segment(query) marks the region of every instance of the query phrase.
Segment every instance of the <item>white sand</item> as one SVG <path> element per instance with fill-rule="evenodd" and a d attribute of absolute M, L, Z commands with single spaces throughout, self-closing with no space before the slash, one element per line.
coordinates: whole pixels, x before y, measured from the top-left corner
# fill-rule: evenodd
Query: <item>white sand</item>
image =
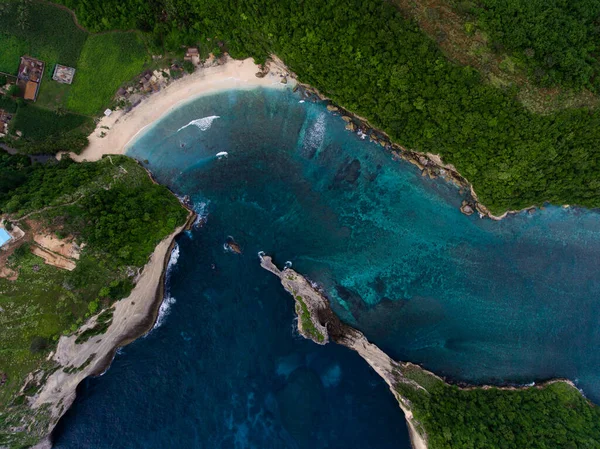
<path fill-rule="evenodd" d="M 96 161 L 106 154 L 124 154 L 128 146 L 137 135 L 150 125 L 182 104 L 200 96 L 230 89 L 250 89 L 260 86 L 278 88 L 285 88 L 287 84 L 282 84 L 280 75 L 289 73 L 279 61 L 269 63 L 270 71 L 264 78 L 258 78 L 255 74 L 261 70 L 251 58 L 241 61 L 228 58 L 226 63 L 205 68 L 199 68 L 192 74 L 175 81 L 162 90 L 147 97 L 137 106 L 127 113 L 123 111 L 115 111 L 108 117 L 103 117 L 95 130 L 89 137 L 90 145 L 79 155 L 71 155 L 74 160 L 81 161 Z M 293 85 L 294 79 L 288 78 L 288 85 Z M 105 137 L 100 137 L 103 132 Z"/>

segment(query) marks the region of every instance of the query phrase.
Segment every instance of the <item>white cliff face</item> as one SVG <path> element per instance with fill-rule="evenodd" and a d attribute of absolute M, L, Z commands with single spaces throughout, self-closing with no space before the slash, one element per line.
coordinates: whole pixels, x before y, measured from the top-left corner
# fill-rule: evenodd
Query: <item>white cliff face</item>
<path fill-rule="evenodd" d="M 427 443 L 426 436 L 417 431 L 410 405 L 410 401 L 398 394 L 395 387 L 398 383 L 407 383 L 416 389 L 424 389 L 420 384 L 402 375 L 402 365 L 391 359 L 388 355 L 375 345 L 369 342 L 362 332 L 341 323 L 339 319 L 331 310 L 328 299 L 305 278 L 290 268 L 280 271 L 273 263 L 271 258 L 261 253 L 260 258 L 262 267 L 279 277 L 283 286 L 294 298 L 296 302 L 296 311 L 299 316 L 299 330 L 305 338 L 310 339 L 319 344 L 326 344 L 330 339 L 357 352 L 379 375 L 387 384 L 398 401 L 408 423 L 413 449 L 427 449 Z M 307 329 L 306 319 L 301 316 L 303 312 L 302 304 L 304 304 L 310 315 L 309 319 L 316 330 L 324 336 L 322 340 L 315 338 L 315 334 Z"/>
<path fill-rule="evenodd" d="M 96 375 L 106 369 L 116 349 L 127 344 L 151 328 L 156 312 L 165 264 L 169 257 L 171 248 L 176 236 L 186 228 L 186 223 L 157 245 L 149 261 L 144 268 L 130 296 L 117 302 L 114 307 L 112 322 L 104 334 L 94 336 L 82 343 L 76 343 L 77 335 L 61 337 L 53 358 L 60 366 L 45 381 L 40 391 L 31 401 L 33 411 L 48 407 L 51 415 L 47 433 L 34 449 L 47 449 L 51 447 L 50 434 L 57 423 L 74 401 L 78 384 L 88 376 Z M 97 316 L 92 318 L 79 330 L 78 334 L 96 324 Z M 194 218 L 191 214 L 188 218 L 188 224 Z"/>

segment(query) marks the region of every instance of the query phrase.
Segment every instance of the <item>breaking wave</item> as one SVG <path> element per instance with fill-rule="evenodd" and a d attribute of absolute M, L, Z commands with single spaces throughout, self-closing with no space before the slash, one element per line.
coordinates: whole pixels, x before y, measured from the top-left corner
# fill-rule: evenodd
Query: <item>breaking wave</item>
<path fill-rule="evenodd" d="M 170 311 L 171 306 L 176 302 L 175 298 L 168 294 L 166 294 L 161 304 L 156 322 L 152 329 L 153 330 L 161 326 L 164 322 Z"/>
<path fill-rule="evenodd" d="M 326 127 L 325 123 L 326 117 L 326 113 L 321 113 L 313 124 L 308 129 L 305 135 L 304 143 L 305 147 L 309 148 L 313 150 L 318 150 L 323 143 L 325 135 Z"/>
<path fill-rule="evenodd" d="M 178 132 L 190 126 L 195 126 L 201 130 L 201 131 L 205 131 L 209 129 L 211 126 L 213 121 L 221 117 L 219 116 L 210 116 L 202 118 L 191 121 L 186 125 L 183 126 L 176 131 Z"/>
<path fill-rule="evenodd" d="M 171 306 L 176 302 L 176 299 L 170 295 L 167 289 L 165 289 L 164 297 L 159 309 L 157 318 L 155 323 L 148 335 L 157 328 L 161 326 L 164 322 L 170 311 Z M 180 255 L 180 250 L 179 246 L 176 242 L 171 252 L 169 261 L 167 265 L 165 277 L 165 283 L 168 284 L 171 272 L 173 268 L 177 263 Z"/>
<path fill-rule="evenodd" d="M 169 261 L 167 267 L 167 277 L 168 277 L 173 266 L 177 264 L 180 254 L 179 244 L 175 243 L 174 247 L 173 247 Z"/>

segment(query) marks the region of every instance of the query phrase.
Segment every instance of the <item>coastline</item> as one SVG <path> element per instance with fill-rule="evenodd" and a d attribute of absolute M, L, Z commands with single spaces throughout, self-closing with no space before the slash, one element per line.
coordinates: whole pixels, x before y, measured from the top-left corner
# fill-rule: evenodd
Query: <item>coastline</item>
<path fill-rule="evenodd" d="M 489 218 L 496 221 L 500 221 L 508 216 L 527 211 L 532 211 L 540 206 L 533 205 L 517 210 L 508 210 L 499 215 L 494 215 L 479 199 L 471 183 L 451 164 L 445 164 L 439 154 L 426 153 L 408 149 L 393 141 L 387 133 L 371 125 L 368 119 L 354 113 L 335 103 L 317 89 L 307 84 L 297 82 L 298 86 L 308 95 L 313 95 L 321 101 L 326 102 L 328 111 L 332 113 L 339 113 L 347 123 L 346 129 L 350 131 L 369 138 L 371 142 L 382 145 L 383 149 L 391 153 L 394 159 L 402 159 L 416 166 L 421 172 L 422 176 L 427 176 L 431 179 L 440 177 L 454 184 L 460 189 L 464 191 L 467 196 L 460 208 L 461 212 L 467 216 L 477 212 L 481 218 Z M 296 78 L 295 74 L 290 72 L 291 77 Z M 562 207 L 569 207 L 567 204 Z"/>
<path fill-rule="evenodd" d="M 482 218 L 486 217 L 497 221 L 514 214 L 535 210 L 538 206 L 534 205 L 518 210 L 508 210 L 500 215 L 494 215 L 479 199 L 472 185 L 453 165 L 444 163 L 439 155 L 410 150 L 392 141 L 388 134 L 372 126 L 368 120 L 336 104 L 312 86 L 298 82 L 296 74 L 290 71 L 280 59 L 273 54 L 264 66 L 256 65 L 251 58 L 236 60 L 225 54 L 220 61 L 197 68 L 195 72 L 173 81 L 160 91 L 148 94 L 132 109 L 122 109 L 113 111 L 111 115 L 102 117 L 92 134 L 88 136 L 89 144 L 80 155 L 70 153 L 70 157 L 76 161 L 95 161 L 108 154 L 125 154 L 129 145 L 151 125 L 178 107 L 200 97 L 232 89 L 252 89 L 258 87 L 264 87 L 284 89 L 289 86 L 301 89 L 305 97 L 327 102 L 327 108 L 330 113 L 340 114 L 347 123 L 346 129 L 361 136 L 365 136 L 391 154 L 394 159 L 402 159 L 416 166 L 424 176 L 432 178 L 440 177 L 456 185 L 466 196 L 459 210 L 466 215 L 476 213 Z"/>
<path fill-rule="evenodd" d="M 73 335 L 61 337 L 55 352 L 50 356 L 58 363 L 58 367 L 45 381 L 42 389 L 36 394 L 31 403 L 31 408 L 49 407 L 51 417 L 46 436 L 33 449 L 50 449 L 52 445 L 52 433 L 56 425 L 75 400 L 77 385 L 87 377 L 100 375 L 109 368 L 118 348 L 127 345 L 151 330 L 158 316 L 159 309 L 164 297 L 164 282 L 168 265 L 175 243 L 176 237 L 193 225 L 196 215 L 190 209 L 185 223 L 158 244 L 138 277 L 135 285 L 129 296 L 115 303 L 112 322 L 105 333 L 95 336 L 80 344 L 74 343 L 81 332 L 93 327 L 99 314 L 93 317 Z"/>
<path fill-rule="evenodd" d="M 387 384 L 403 412 L 406 420 L 413 449 L 428 449 L 428 434 L 422 423 L 414 418 L 412 401 L 403 393 L 407 389 L 417 392 L 422 391 L 429 394 L 427 383 L 423 383 L 423 376 L 447 386 L 457 386 L 461 391 L 480 390 L 521 391 L 533 389 L 543 389 L 555 383 L 562 383 L 577 391 L 590 406 L 595 406 L 571 380 L 562 378 L 551 379 L 537 384 L 517 386 L 469 385 L 452 383 L 430 371 L 410 362 L 395 361 L 377 346 L 369 341 L 362 332 L 342 322 L 331 308 L 329 300 L 322 290 L 303 276 L 290 268 L 279 270 L 270 257 L 261 252 L 259 256 L 261 267 L 279 278 L 283 287 L 294 299 L 299 322 L 298 329 L 303 337 L 318 344 L 331 341 L 346 347 L 358 353 Z M 305 305 L 310 314 L 309 321 L 324 334 L 324 340 L 316 339 L 314 332 L 310 332 L 306 325 L 300 327 L 302 309 L 299 304 Z"/>
<path fill-rule="evenodd" d="M 80 155 L 71 153 L 71 158 L 77 161 L 95 161 L 108 154 L 124 154 L 128 146 L 148 127 L 181 105 L 200 97 L 231 89 L 252 89 L 258 87 L 283 88 L 294 83 L 287 83 L 289 72 L 279 61 L 269 62 L 268 74 L 250 58 L 243 60 L 235 60 L 226 55 L 221 63 L 197 68 L 195 72 L 172 82 L 160 91 L 148 95 L 136 106 L 130 110 L 116 110 L 109 116 L 104 116 L 99 122 L 95 130 L 88 138 L 90 143 Z M 262 73 L 263 77 L 258 77 L 256 73 Z M 281 82 L 285 78 L 286 82 Z"/>

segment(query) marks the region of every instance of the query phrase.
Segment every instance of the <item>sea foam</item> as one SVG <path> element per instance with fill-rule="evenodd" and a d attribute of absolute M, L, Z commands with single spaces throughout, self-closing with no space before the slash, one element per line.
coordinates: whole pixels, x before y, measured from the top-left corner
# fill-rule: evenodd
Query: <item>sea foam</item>
<path fill-rule="evenodd" d="M 164 297 L 159 309 L 158 315 L 155 323 L 150 333 L 163 324 L 170 311 L 171 307 L 177 300 L 169 294 L 168 291 L 165 291 Z M 180 250 L 179 246 L 176 242 L 171 252 L 170 258 L 166 270 L 165 279 L 167 283 L 169 279 L 171 272 L 173 268 L 177 263 L 180 255 Z"/>
<path fill-rule="evenodd" d="M 221 117 L 219 116 L 207 116 L 209 117 L 205 117 L 190 121 L 188 124 L 183 126 L 176 131 L 178 132 L 190 126 L 195 126 L 201 130 L 201 131 L 205 131 L 209 129 L 211 126 L 213 121 Z"/>
<path fill-rule="evenodd" d="M 326 113 L 321 113 L 317 118 L 311 125 L 307 130 L 305 134 L 304 143 L 305 147 L 310 148 L 314 150 L 318 150 L 320 148 L 324 141 L 326 129 L 326 122 L 325 124 L 326 117 Z"/>

